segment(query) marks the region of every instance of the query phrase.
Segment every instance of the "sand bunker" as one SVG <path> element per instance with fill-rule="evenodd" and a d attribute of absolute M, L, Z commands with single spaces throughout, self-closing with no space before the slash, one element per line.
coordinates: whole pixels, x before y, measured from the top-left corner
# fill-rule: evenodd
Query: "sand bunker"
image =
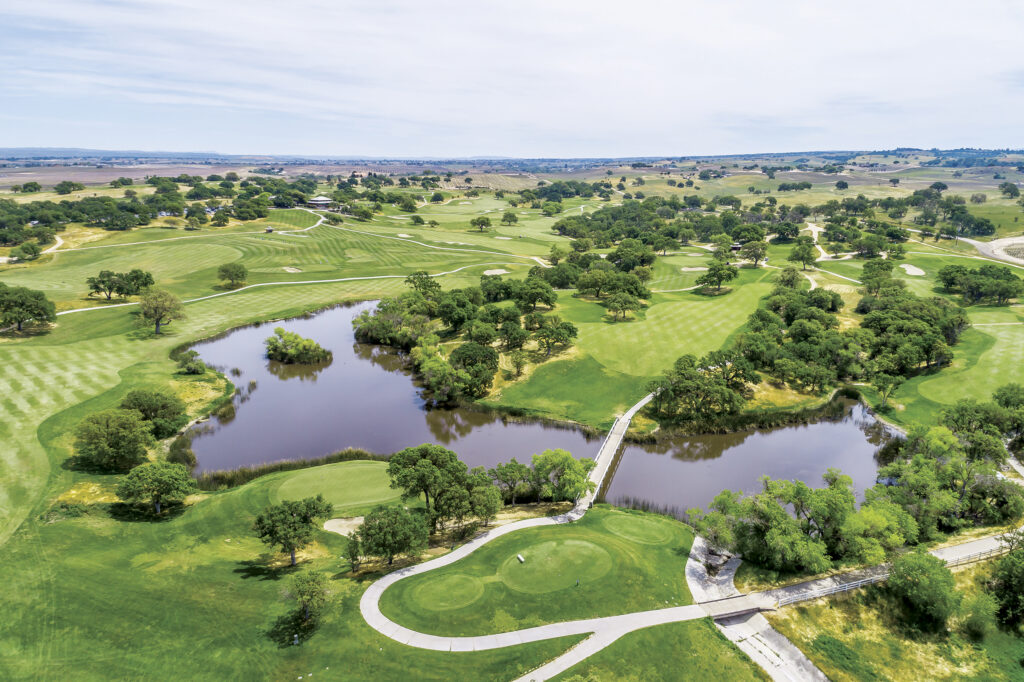
<path fill-rule="evenodd" d="M 509 237 L 497 236 L 496 235 L 495 239 L 504 240 L 510 240 L 513 239 Z"/>
<path fill-rule="evenodd" d="M 289 273 L 297 273 L 302 272 L 301 269 L 293 267 L 287 266 L 283 266 L 283 270 Z"/>
<path fill-rule="evenodd" d="M 401 238 L 410 238 L 413 236 L 408 234 L 402 233 L 398 233 L 397 236 Z"/>
<path fill-rule="evenodd" d="M 910 264 L 901 264 L 900 266 L 908 275 L 917 276 L 922 276 L 926 274 L 924 270 L 920 269 L 920 268 Z"/>
<path fill-rule="evenodd" d="M 484 271 L 483 275 L 499 275 L 508 273 L 510 271 L 503 269 L 492 269 Z"/>
<path fill-rule="evenodd" d="M 348 535 L 358 529 L 363 523 L 364 517 L 359 517 L 339 518 L 327 520 L 324 524 L 324 529 L 330 532 L 334 532 L 343 535 Z"/>
<path fill-rule="evenodd" d="M 697 266 L 693 267 L 682 267 L 679 269 L 683 272 L 695 272 L 706 271 L 709 269 L 706 267 Z"/>

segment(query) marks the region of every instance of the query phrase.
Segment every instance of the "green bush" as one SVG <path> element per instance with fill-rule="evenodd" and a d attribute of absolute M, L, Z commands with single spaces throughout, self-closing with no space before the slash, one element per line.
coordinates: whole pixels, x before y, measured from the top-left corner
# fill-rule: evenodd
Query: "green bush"
<path fill-rule="evenodd" d="M 996 615 L 998 604 L 992 595 L 982 592 L 969 599 L 964 606 L 964 619 L 962 625 L 964 632 L 973 639 L 979 641 L 984 639 L 996 629 Z"/>
<path fill-rule="evenodd" d="M 184 403 L 175 395 L 165 390 L 143 389 L 137 389 L 129 392 L 120 405 L 121 409 L 135 410 L 142 414 L 143 418 L 150 423 L 154 437 L 161 439 L 169 437 L 178 431 L 187 421 Z"/>
<path fill-rule="evenodd" d="M 955 580 L 951 572 L 942 560 L 921 550 L 918 550 L 898 557 L 893 563 L 888 583 L 889 589 L 906 605 L 908 618 L 915 624 L 927 629 L 937 629 L 945 625 L 948 620 L 959 608 L 962 596 L 955 589 Z"/>
<path fill-rule="evenodd" d="M 287 364 L 311 364 L 328 361 L 331 357 L 331 352 L 323 348 L 313 340 L 304 338 L 297 334 L 279 327 L 274 329 L 275 335 L 265 339 L 268 358 Z"/>

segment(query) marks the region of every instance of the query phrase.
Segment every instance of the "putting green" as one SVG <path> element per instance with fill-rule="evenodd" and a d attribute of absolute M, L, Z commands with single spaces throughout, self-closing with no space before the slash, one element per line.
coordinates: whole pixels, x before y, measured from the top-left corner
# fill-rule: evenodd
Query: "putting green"
<path fill-rule="evenodd" d="M 655 520 L 623 515 L 612 515 L 604 518 L 602 522 L 603 526 L 616 535 L 641 544 L 650 545 L 659 545 L 669 543 L 673 538 L 672 529 L 665 523 Z"/>
<path fill-rule="evenodd" d="M 605 575 L 612 568 L 612 558 L 604 548 L 585 540 L 547 541 L 521 551 L 525 561 L 521 563 L 516 555 L 511 556 L 498 568 L 498 576 L 509 588 L 521 592 L 537 594 L 552 592 L 575 585 L 576 581 L 589 583 Z"/>
<path fill-rule="evenodd" d="M 352 515 L 357 511 L 369 509 L 376 505 L 394 502 L 400 499 L 401 491 L 390 488 L 389 481 L 386 471 L 387 463 L 374 461 L 351 461 L 313 468 L 294 473 L 285 478 L 274 493 L 275 501 L 293 500 L 321 494 L 334 505 L 333 517 Z"/>
<path fill-rule="evenodd" d="M 413 598 L 420 607 L 430 610 L 445 611 L 465 607 L 475 602 L 483 595 L 484 589 L 483 582 L 478 578 L 463 574 L 444 575 L 437 580 L 420 583 L 412 592 Z"/>

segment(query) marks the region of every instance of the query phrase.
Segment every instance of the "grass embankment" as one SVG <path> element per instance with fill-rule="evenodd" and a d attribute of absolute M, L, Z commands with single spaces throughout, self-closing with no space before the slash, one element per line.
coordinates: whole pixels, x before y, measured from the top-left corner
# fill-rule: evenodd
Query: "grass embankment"
<path fill-rule="evenodd" d="M 521 629 L 549 623 L 690 604 L 692 600 L 685 581 L 685 565 L 693 537 L 690 529 L 674 519 L 601 505 L 590 511 L 582 520 L 568 525 L 527 529 L 496 539 L 456 563 L 400 581 L 383 593 L 380 610 L 394 621 L 418 631 L 444 635 L 480 635 Z"/>
<path fill-rule="evenodd" d="M 1011 632 L 998 631 L 977 643 L 962 632 L 958 620 L 951 621 L 949 632 L 925 633 L 905 624 L 901 617 L 901 606 L 883 586 L 874 586 L 865 589 L 783 609 L 768 616 L 774 627 L 796 644 L 832 680 L 858 682 L 869 680 L 958 680 L 963 679 L 1024 680 L 1024 638 Z M 993 564 L 986 562 L 956 572 L 957 587 L 966 597 L 978 592 L 990 577 Z"/>
<path fill-rule="evenodd" d="M 553 679 L 559 682 L 596 682 L 601 681 L 642 682 L 721 679 L 738 682 L 749 680 L 766 680 L 770 678 L 723 636 L 708 618 L 697 621 L 672 623 L 632 632 Z"/>
<path fill-rule="evenodd" d="M 292 679 L 312 673 L 331 679 L 399 679 L 413 674 L 417 679 L 510 679 L 560 654 L 579 638 L 570 638 L 481 653 L 430 652 L 398 644 L 372 630 L 358 613 L 358 601 L 367 581 L 348 578 L 346 561 L 338 560 L 346 541 L 335 533 L 317 532 L 297 569 L 288 568 L 286 556 L 268 550 L 251 532 L 252 519 L 269 503 L 323 492 L 346 514 L 360 513 L 393 497 L 380 463 L 350 462 L 310 470 L 271 475 L 227 492 L 203 495 L 159 521 L 135 517 L 105 503 L 85 504 L 86 514 L 77 517 L 55 510 L 44 520 L 32 518 L 5 547 L 5 559 L 0 566 L 0 597 L 6 614 L 0 627 L 0 679 L 146 679 L 170 677 L 181 679 Z M 292 646 L 294 603 L 282 600 L 281 590 L 294 570 L 326 572 L 334 595 L 324 612 L 321 626 L 300 646 Z"/>

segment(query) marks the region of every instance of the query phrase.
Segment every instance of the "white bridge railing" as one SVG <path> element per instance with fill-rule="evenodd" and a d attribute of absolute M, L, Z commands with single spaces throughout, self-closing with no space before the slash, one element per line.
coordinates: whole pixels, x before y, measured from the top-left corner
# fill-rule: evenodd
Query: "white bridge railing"
<path fill-rule="evenodd" d="M 889 578 L 889 571 L 887 567 L 884 572 L 874 576 L 858 580 L 826 587 L 811 591 L 789 595 L 779 599 L 777 603 L 779 607 L 799 602 L 816 599 L 882 582 Z M 977 552 L 954 559 L 950 559 L 945 562 L 948 567 L 953 567 L 972 563 L 1003 554 L 1008 553 L 1008 548 L 1000 546 L 993 549 Z"/>

